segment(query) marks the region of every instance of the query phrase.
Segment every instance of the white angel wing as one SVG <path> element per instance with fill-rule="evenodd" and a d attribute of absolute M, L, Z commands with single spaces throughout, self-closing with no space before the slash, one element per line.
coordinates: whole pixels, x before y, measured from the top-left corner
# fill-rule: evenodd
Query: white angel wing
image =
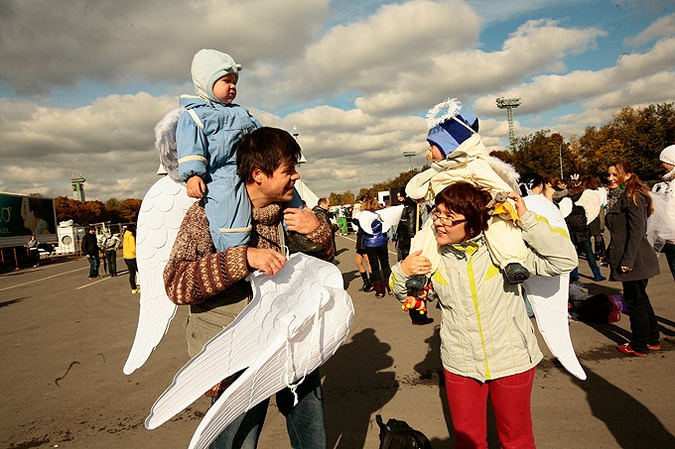
<path fill-rule="evenodd" d="M 675 240 L 675 193 L 662 190 L 657 192 L 652 191 L 650 194 L 653 202 L 654 213 L 648 218 L 647 225 L 647 236 L 650 243 L 658 253 L 660 251 L 666 240 Z"/>
<path fill-rule="evenodd" d="M 195 200 L 188 197 L 184 186 L 175 182 L 169 176 L 164 176 L 152 186 L 144 198 L 139 212 L 137 232 L 137 260 L 141 287 L 139 320 L 135 339 L 123 371 L 127 376 L 143 365 L 165 334 L 177 308 L 169 299 L 166 294 L 163 281 L 163 271 L 168 259 L 179 228 L 186 211 Z"/>
<path fill-rule="evenodd" d="M 588 378 L 576 356 L 570 337 L 568 315 L 569 274 L 559 276 L 549 277 L 533 275 L 522 284 L 532 305 L 536 320 L 537 326 L 551 352 L 570 373 L 581 380 Z M 524 198 L 527 208 L 547 219 L 552 227 L 568 230 L 562 215 L 555 205 L 541 195 L 531 195 Z"/>
<path fill-rule="evenodd" d="M 344 290 L 342 276 L 337 268 L 331 264 L 300 253 L 292 255 L 284 268 L 274 276 L 252 276 L 254 299 L 229 326 L 207 343 L 202 350 L 179 371 L 171 385 L 156 402 L 146 420 L 146 428 L 155 428 L 186 407 L 214 385 L 232 374 L 245 370 L 210 409 L 194 435 L 191 447 L 206 447 L 235 418 L 278 391 L 299 381 L 328 360 L 345 340 L 349 332 L 354 313 L 351 298 Z"/>
<path fill-rule="evenodd" d="M 401 203 L 401 205 L 392 206 L 382 209 L 378 210 L 377 213 L 381 218 L 383 222 L 387 224 L 391 227 L 397 226 L 401 218 L 403 211 L 404 207 Z"/>
<path fill-rule="evenodd" d="M 401 205 L 377 210 L 376 212 L 366 211 L 361 211 L 356 217 L 359 223 L 359 226 L 367 233 L 371 235 L 373 234 L 372 224 L 377 218 L 382 224 L 381 232 L 384 233 L 388 232 L 391 227 L 397 225 L 398 221 L 393 222 L 397 216 L 399 221 L 404 207 Z M 390 211 L 389 209 L 394 209 Z"/>
<path fill-rule="evenodd" d="M 176 132 L 178 120 L 180 116 L 186 110 L 182 107 L 177 107 L 170 110 L 156 125 L 154 130 L 155 134 L 155 146 L 159 153 L 160 161 L 161 166 L 174 181 L 179 182 L 178 165 L 178 159 L 176 143 Z"/>

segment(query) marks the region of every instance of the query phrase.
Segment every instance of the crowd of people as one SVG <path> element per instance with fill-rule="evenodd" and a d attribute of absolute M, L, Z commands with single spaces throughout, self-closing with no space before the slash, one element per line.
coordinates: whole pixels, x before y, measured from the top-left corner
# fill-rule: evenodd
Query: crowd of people
<path fill-rule="evenodd" d="M 131 287 L 131 294 L 141 293 L 137 278 L 138 270 L 136 259 L 136 228 L 134 224 L 122 226 L 120 234 L 113 233 L 108 229 L 102 229 L 98 235 L 94 226 L 87 227 L 86 233 L 80 241 L 80 250 L 89 263 L 88 279 L 96 279 L 100 277 L 100 270 L 102 264 L 104 272 L 115 278 L 118 274 L 117 265 L 118 250 L 122 249 L 124 262 L 127 267 L 129 283 Z"/>
<path fill-rule="evenodd" d="M 302 155 L 297 141 L 286 131 L 261 125 L 247 110 L 233 102 L 241 68 L 229 55 L 213 50 L 200 50 L 193 60 L 192 74 L 197 96 L 182 100 L 184 108 L 176 134 L 181 178 L 196 201 L 185 215 L 164 272 L 165 289 L 171 301 L 189 309 L 187 326 L 188 354 L 194 357 L 213 336 L 231 324 L 252 298 L 247 276 L 257 270 L 269 276 L 278 273 L 287 261 L 284 243 L 291 234 L 302 236 L 314 256 L 336 264 L 336 236 L 356 231 L 355 264 L 362 282 L 359 291 L 374 293 L 375 298 L 395 297 L 405 305 L 415 326 L 434 322 L 424 313 L 429 295 L 435 296 L 440 313 L 440 355 L 457 448 L 484 447 L 487 434 L 487 400 L 492 402 L 501 448 L 535 448 L 530 403 L 536 367 L 542 358 L 521 285 L 530 275 L 557 276 L 569 273 L 572 282 L 579 281 L 578 254 L 584 255 L 595 282 L 605 281 L 604 267 L 611 281 L 621 281 L 631 323 L 631 339 L 617 348 L 626 355 L 643 357 L 660 347 L 659 327 L 646 290 L 648 280 L 659 273 L 656 253 L 646 236 L 648 219 L 654 210 L 649 190 L 626 160 L 611 163 L 604 187 L 597 177 L 575 175 L 565 182 L 534 173 L 522 174 L 520 188 L 513 173 L 490 158 L 480 138 L 478 118 L 459 112 L 459 102 L 446 100 L 427 114 L 430 168 L 414 177 L 396 196 L 403 208 L 398 224 L 383 218 L 384 205 L 371 196 L 363 196 L 352 211 L 341 205 L 332 215 L 328 198 L 321 198 L 314 210 L 299 205 L 294 183 L 300 178 L 295 168 Z M 293 392 L 287 387 L 276 394 L 278 410 L 285 416 L 292 447 L 323 448 L 326 444 L 321 377 L 318 368 Z M 220 432 L 210 448 L 256 448 L 269 404 L 269 399 L 255 405 Z M 550 201 L 564 218 L 568 229 L 557 228 L 528 209 L 524 197 L 537 194 Z M 134 233 L 128 228 L 123 235 L 124 260 L 129 269 L 132 292 L 137 294 Z M 81 248 L 91 263 L 90 277 L 98 277 L 99 249 L 92 228 Z M 662 152 L 665 188 L 674 195 L 675 145 Z M 206 393 L 215 402 L 236 378 L 225 379 Z M 666 237 L 662 245 L 673 271 L 675 239 Z M 398 261 L 390 267 L 388 247 L 393 240 Z M 118 241 L 104 251 L 113 257 Z M 444 108 L 448 111 L 439 117 L 435 115 Z"/>

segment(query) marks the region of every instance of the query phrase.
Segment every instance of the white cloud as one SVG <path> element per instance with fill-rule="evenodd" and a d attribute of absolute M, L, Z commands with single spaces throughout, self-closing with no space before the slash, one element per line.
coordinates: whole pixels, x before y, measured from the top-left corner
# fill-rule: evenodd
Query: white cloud
<path fill-rule="evenodd" d="M 191 90 L 189 67 L 193 52 L 205 46 L 230 52 L 244 66 L 238 100 L 266 125 L 296 131 L 308 162 L 299 169 L 310 187 L 319 195 L 370 186 L 409 169 L 403 151 L 416 151 L 414 166 L 422 167 L 427 148 L 423 112 L 446 97 L 456 96 L 481 119 L 481 134 L 488 149 L 501 149 L 509 142 L 505 113 L 495 107 L 496 96 L 522 97 L 514 125 L 518 136 L 546 127 L 569 136 L 582 133 L 585 126 L 605 123 L 620 107 L 673 101 L 675 40 L 670 25 L 672 15 L 663 17 L 627 42 L 633 46 L 653 42 L 652 48 L 626 53 L 609 66 L 577 65 L 594 51 L 621 53 L 611 45 L 624 41 L 615 28 L 579 27 L 569 18 L 550 19 L 543 11 L 570 5 L 559 0 L 491 2 L 480 0 L 402 0 L 378 6 L 378 2 L 311 0 L 230 0 L 89 2 L 74 0 L 59 4 L 13 0 L 0 5 L 0 60 L 13 62 L 0 65 L 0 93 L 10 97 L 7 87 L 11 85 L 20 93 L 14 98 L 0 98 L 0 156 L 3 162 L 0 190 L 72 196 L 69 177 L 82 173 L 87 179 L 85 190 L 89 199 L 141 197 L 156 179 L 157 156 L 153 146 L 153 126 L 176 102 L 176 94 Z M 48 94 L 56 87 L 76 86 L 58 95 L 87 95 L 95 100 L 74 102 L 82 107 L 62 105 Z M 498 23 L 503 42 L 485 45 L 496 29 L 485 25 Z M 570 8 L 582 3 L 588 7 L 594 2 L 578 0 Z M 116 91 L 115 82 L 125 87 Z M 359 12 L 351 18 L 347 11 Z"/>
<path fill-rule="evenodd" d="M 673 37 L 675 34 L 675 14 L 671 14 L 660 18 L 642 32 L 635 36 L 624 40 L 624 44 L 627 46 L 631 46 L 636 47 L 662 37 Z"/>
<path fill-rule="evenodd" d="M 217 48 L 229 52 L 246 67 L 258 59 L 282 59 L 297 55 L 320 27 L 328 12 L 328 0 L 283 0 L 220 1 L 198 0 L 188 2 L 173 0 L 94 2 L 75 0 L 63 2 L 29 2 L 15 0 L 4 2 L 0 16 L 0 60 L 12 62 L 0 64 L 0 79 L 23 94 L 29 95 L 47 91 L 56 86 L 72 87 L 82 80 L 107 83 L 181 81 L 188 77 L 191 58 L 199 48 Z"/>

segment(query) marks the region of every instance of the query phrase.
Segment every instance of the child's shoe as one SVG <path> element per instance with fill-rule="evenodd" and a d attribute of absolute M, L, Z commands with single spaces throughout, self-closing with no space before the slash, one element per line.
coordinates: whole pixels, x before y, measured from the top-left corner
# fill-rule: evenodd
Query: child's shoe
<path fill-rule="evenodd" d="M 508 280 L 512 284 L 517 284 L 521 283 L 529 278 L 529 271 L 519 263 L 510 263 L 504 268 L 504 272 Z"/>

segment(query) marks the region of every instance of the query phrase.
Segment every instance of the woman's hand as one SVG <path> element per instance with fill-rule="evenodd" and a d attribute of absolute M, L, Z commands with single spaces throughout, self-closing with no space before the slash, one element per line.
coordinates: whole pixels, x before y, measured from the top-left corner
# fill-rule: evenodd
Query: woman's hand
<path fill-rule="evenodd" d="M 286 258 L 280 253 L 272 249 L 263 249 L 248 247 L 246 253 L 247 263 L 253 270 L 257 269 L 268 275 L 273 275 L 282 269 L 286 262 Z"/>
<path fill-rule="evenodd" d="M 527 210 L 523 197 L 518 194 L 517 193 L 512 191 L 508 194 L 508 198 L 512 199 L 514 202 L 515 207 L 519 217 L 522 217 L 523 215 Z"/>
<path fill-rule="evenodd" d="M 407 276 L 420 275 L 425 275 L 429 273 L 431 269 L 432 265 L 430 260 L 424 256 L 422 256 L 422 250 L 419 250 L 413 253 L 412 253 L 401 262 L 401 268 Z"/>
<path fill-rule="evenodd" d="M 621 266 L 620 265 L 619 270 L 623 273 L 631 272 L 633 270 L 632 267 L 625 266 Z"/>

